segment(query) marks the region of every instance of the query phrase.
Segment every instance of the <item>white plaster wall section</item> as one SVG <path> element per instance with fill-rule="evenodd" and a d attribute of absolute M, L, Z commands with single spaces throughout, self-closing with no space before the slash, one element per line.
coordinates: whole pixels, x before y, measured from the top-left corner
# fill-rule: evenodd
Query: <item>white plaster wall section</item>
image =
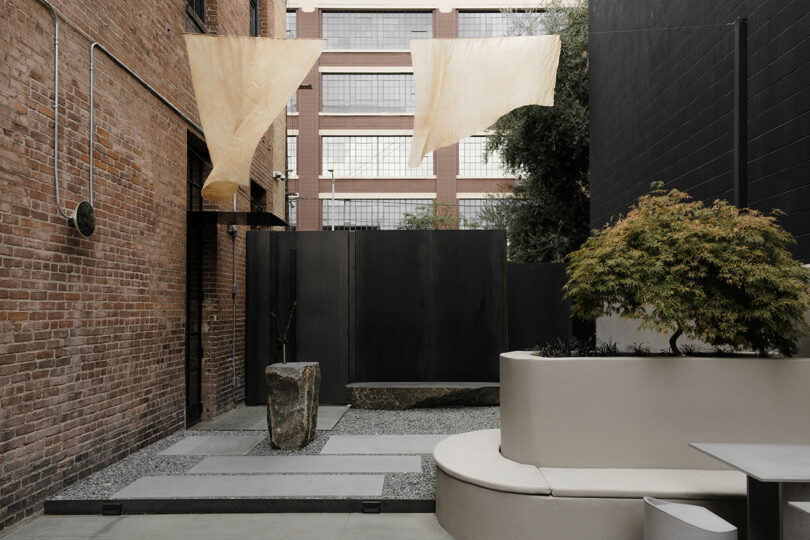
<path fill-rule="evenodd" d="M 669 340 L 671 334 L 662 334 L 652 330 L 640 329 L 641 319 L 625 319 L 618 315 L 611 315 L 597 318 L 596 323 L 596 336 L 599 343 L 615 343 L 620 351 L 625 351 L 634 345 L 643 345 L 653 352 L 670 351 Z M 698 340 L 691 339 L 684 335 L 678 339 L 678 345 L 680 349 L 685 345 L 693 347 L 699 351 L 710 352 L 714 350 L 711 346 Z"/>

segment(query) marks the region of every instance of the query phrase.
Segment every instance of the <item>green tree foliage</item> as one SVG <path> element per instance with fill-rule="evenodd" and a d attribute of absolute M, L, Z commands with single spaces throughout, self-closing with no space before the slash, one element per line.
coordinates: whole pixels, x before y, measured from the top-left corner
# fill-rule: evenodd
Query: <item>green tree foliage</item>
<path fill-rule="evenodd" d="M 553 107 L 529 106 L 519 108 L 501 117 L 494 126 L 487 147 L 487 153 L 498 152 L 506 167 L 518 176 L 513 197 L 499 199 L 484 213 L 482 221 L 489 226 L 500 226 L 507 229 L 510 259 L 517 262 L 556 262 L 575 249 L 587 238 L 589 230 L 589 125 L 588 30 L 587 1 L 580 0 L 573 6 L 553 5 L 532 23 L 522 19 L 524 28 L 518 33 L 533 33 L 532 24 L 541 24 L 545 34 L 560 34 L 562 45 Z"/>
<path fill-rule="evenodd" d="M 661 182 L 653 184 L 653 193 L 641 197 L 627 215 L 605 226 L 568 257 L 566 294 L 572 303 L 572 311 L 579 317 L 590 319 L 613 313 L 643 321 L 639 327 L 673 333 L 669 343 L 673 353 L 679 355 L 676 340 L 683 333 L 717 347 L 753 350 L 764 356 L 774 350 L 788 357 L 796 351 L 795 340 L 809 330 L 803 317 L 810 303 L 810 272 L 793 258 L 788 248 L 795 243 L 791 235 L 776 223 L 776 218 L 748 209 L 741 210 L 720 199 L 709 207 L 677 190 L 665 191 Z"/>
<path fill-rule="evenodd" d="M 398 230 L 422 230 L 445 229 L 459 229 L 459 223 L 463 224 L 466 228 L 477 228 L 477 225 L 463 217 L 460 218 L 454 207 L 446 203 L 435 201 L 428 205 L 418 207 L 414 213 L 404 213 L 397 227 Z"/>

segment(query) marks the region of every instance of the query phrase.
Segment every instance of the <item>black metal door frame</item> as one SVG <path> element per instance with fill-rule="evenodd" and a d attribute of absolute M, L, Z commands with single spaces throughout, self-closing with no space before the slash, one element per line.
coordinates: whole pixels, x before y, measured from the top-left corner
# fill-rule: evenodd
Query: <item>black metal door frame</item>
<path fill-rule="evenodd" d="M 203 230 L 192 225 L 190 212 L 202 209 L 201 187 L 204 164 L 198 153 L 189 148 L 187 159 L 187 199 L 186 252 L 186 303 L 185 362 L 186 426 L 199 422 L 202 413 L 201 382 L 203 349 L 202 348 L 203 258 L 203 247 L 204 237 Z"/>

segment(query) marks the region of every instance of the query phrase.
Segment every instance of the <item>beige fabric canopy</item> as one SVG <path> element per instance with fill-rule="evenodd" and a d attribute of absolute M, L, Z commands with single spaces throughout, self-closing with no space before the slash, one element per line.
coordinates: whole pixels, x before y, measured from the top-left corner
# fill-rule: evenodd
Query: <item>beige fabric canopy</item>
<path fill-rule="evenodd" d="M 488 128 L 502 115 L 520 106 L 532 104 L 551 106 L 554 102 L 554 92 L 561 43 L 558 35 L 494 38 L 456 39 L 429 39 L 411 40 L 411 47 L 416 100 L 413 141 L 408 167 L 419 167 L 424 155 L 435 149 L 449 145 Z"/>
<path fill-rule="evenodd" d="M 212 160 L 213 168 L 202 189 L 203 198 L 229 202 L 240 185 L 248 186 L 252 159 L 259 142 L 277 116 L 285 110 L 286 104 L 313 66 L 325 45 L 325 40 L 291 40 L 249 37 L 194 35 L 185 35 L 193 85 L 206 141 Z"/>

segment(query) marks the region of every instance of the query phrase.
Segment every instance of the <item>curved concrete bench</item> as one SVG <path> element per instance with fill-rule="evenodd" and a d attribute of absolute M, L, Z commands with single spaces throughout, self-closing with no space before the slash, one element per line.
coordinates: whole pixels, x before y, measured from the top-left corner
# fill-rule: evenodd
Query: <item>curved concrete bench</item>
<path fill-rule="evenodd" d="M 436 512 L 440 524 L 457 539 L 642 540 L 644 495 L 706 507 L 745 532 L 745 477 L 687 446 L 691 442 L 773 442 L 810 444 L 810 431 L 802 428 L 810 414 L 810 359 L 708 358 L 542 358 L 523 352 L 501 354 L 501 433 L 486 431 L 449 437 L 436 448 L 437 475 Z"/>
<path fill-rule="evenodd" d="M 740 521 L 745 519 L 746 478 L 736 471 L 657 469 L 612 469 L 546 468 L 513 462 L 500 454 L 500 430 L 485 430 L 452 436 L 440 442 L 433 451 L 437 469 L 436 515 L 441 525 L 456 539 L 482 540 L 496 538 L 552 540 L 572 539 L 583 540 L 640 540 L 643 536 L 643 497 L 647 495 L 704 506 L 724 517 Z"/>
<path fill-rule="evenodd" d="M 532 465 L 518 463 L 503 457 L 500 452 L 500 429 L 492 429 L 455 435 L 444 439 L 436 445 L 433 454 L 437 467 L 457 479 L 493 490 L 506 492 L 547 495 L 551 493 L 549 485 L 538 468 Z"/>

